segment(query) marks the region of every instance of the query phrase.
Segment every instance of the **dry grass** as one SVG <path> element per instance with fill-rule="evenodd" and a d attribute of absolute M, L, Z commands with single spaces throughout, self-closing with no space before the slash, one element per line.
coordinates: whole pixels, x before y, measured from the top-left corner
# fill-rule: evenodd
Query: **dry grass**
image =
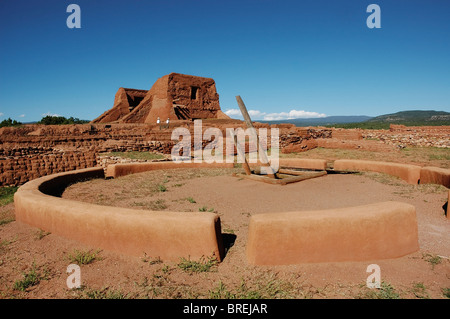
<path fill-rule="evenodd" d="M 312 158 L 333 160 L 340 159 L 357 159 L 366 160 L 368 159 L 378 161 L 397 162 L 446 168 L 450 168 L 450 149 L 446 148 L 438 148 L 432 147 L 428 148 L 420 147 L 409 147 L 391 152 L 380 152 L 352 149 L 328 149 L 319 147 L 306 152 L 286 154 L 280 153 L 280 158 Z"/>

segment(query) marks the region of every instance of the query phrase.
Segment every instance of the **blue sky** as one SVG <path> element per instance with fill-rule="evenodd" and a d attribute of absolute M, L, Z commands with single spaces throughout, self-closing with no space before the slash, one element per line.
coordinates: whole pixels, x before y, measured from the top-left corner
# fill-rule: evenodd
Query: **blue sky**
<path fill-rule="evenodd" d="M 319 0 L 313 1 L 235 0 L 132 0 L 128 1 L 84 0 L 52 0 L 40 1 L 0 0 L 0 120 L 10 117 L 25 122 L 40 120 L 44 114 L 55 114 L 91 120 L 112 107 L 115 93 L 120 86 L 148 90 L 159 77 L 174 72 L 215 78 L 222 110 L 235 117 L 237 107 L 235 96 L 240 94 L 250 111 L 253 119 L 280 119 L 294 117 L 334 115 L 377 115 L 405 110 L 437 110 L 450 111 L 450 1 L 446 0 L 369 0 Z M 73 2 L 81 7 L 81 29 L 69 29 L 66 24 L 67 6 Z M 373 2 L 381 7 L 381 29 L 371 29 L 366 26 L 367 6 Z"/>

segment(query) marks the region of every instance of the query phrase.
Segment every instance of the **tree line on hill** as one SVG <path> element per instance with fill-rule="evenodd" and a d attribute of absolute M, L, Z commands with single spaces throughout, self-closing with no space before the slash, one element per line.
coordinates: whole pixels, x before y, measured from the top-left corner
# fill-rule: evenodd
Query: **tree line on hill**
<path fill-rule="evenodd" d="M 293 124 L 299 127 L 316 126 L 332 127 L 350 129 L 354 128 L 369 129 L 389 129 L 390 124 L 401 124 L 407 126 L 433 126 L 450 125 L 450 113 L 443 111 L 430 111 L 414 110 L 412 111 L 403 111 L 395 113 L 381 115 L 376 117 L 360 116 L 331 116 L 320 118 L 298 119 L 271 121 L 258 121 L 260 122 L 272 124 L 277 124 L 286 123 Z"/>
<path fill-rule="evenodd" d="M 44 117 L 39 121 L 35 124 L 52 125 L 74 124 L 82 124 L 89 123 L 89 121 L 87 120 L 81 120 L 78 118 L 71 117 L 67 118 L 63 116 L 52 116 L 48 115 Z M 15 127 L 24 124 L 16 120 L 12 120 L 11 117 L 0 122 L 0 127 Z"/>

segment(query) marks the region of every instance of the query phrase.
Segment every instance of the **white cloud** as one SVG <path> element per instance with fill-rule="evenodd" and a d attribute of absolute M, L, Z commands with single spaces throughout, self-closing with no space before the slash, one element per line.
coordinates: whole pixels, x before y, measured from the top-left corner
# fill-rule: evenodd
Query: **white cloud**
<path fill-rule="evenodd" d="M 1 112 L 0 111 L 0 116 L 3 116 L 5 114 Z"/>
<path fill-rule="evenodd" d="M 24 114 L 19 115 L 20 118 L 23 118 L 27 115 Z"/>
<path fill-rule="evenodd" d="M 47 112 L 41 115 L 45 117 L 46 116 L 58 117 L 62 115 L 51 113 L 52 112 Z"/>
<path fill-rule="evenodd" d="M 265 114 L 267 113 L 256 110 L 248 110 L 248 115 L 249 113 L 250 117 L 254 118 L 258 118 L 259 119 L 265 116 Z"/>
<path fill-rule="evenodd" d="M 275 120 L 284 120 L 302 118 L 317 118 L 326 117 L 327 115 L 323 113 L 314 112 L 302 110 L 297 110 L 293 109 L 288 112 L 268 113 L 257 110 L 249 110 L 248 112 L 252 120 L 266 120 L 270 121 Z M 229 109 L 224 113 L 231 117 L 237 117 L 242 118 L 240 110 L 236 109 Z"/>
<path fill-rule="evenodd" d="M 292 110 L 288 112 L 272 113 L 264 115 L 264 120 L 284 120 L 302 118 L 317 118 L 326 117 L 326 114 L 301 110 Z"/>
<path fill-rule="evenodd" d="M 240 110 L 236 109 L 230 109 L 224 112 L 224 113 L 229 116 L 233 116 L 242 114 L 241 113 Z"/>

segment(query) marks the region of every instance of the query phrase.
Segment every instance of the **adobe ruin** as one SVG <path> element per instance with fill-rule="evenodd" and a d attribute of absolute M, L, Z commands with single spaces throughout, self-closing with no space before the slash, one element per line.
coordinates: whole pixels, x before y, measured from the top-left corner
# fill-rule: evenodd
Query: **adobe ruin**
<path fill-rule="evenodd" d="M 230 119 L 227 115 L 221 111 L 219 101 L 219 95 L 216 90 L 215 81 L 211 78 L 180 74 L 178 73 L 171 73 L 158 79 L 153 85 L 150 90 L 140 90 L 120 87 L 116 94 L 113 107 L 92 121 L 92 123 L 143 123 L 152 124 L 156 123 L 158 118 L 163 122 L 167 119 L 173 121 L 203 119 Z"/>

